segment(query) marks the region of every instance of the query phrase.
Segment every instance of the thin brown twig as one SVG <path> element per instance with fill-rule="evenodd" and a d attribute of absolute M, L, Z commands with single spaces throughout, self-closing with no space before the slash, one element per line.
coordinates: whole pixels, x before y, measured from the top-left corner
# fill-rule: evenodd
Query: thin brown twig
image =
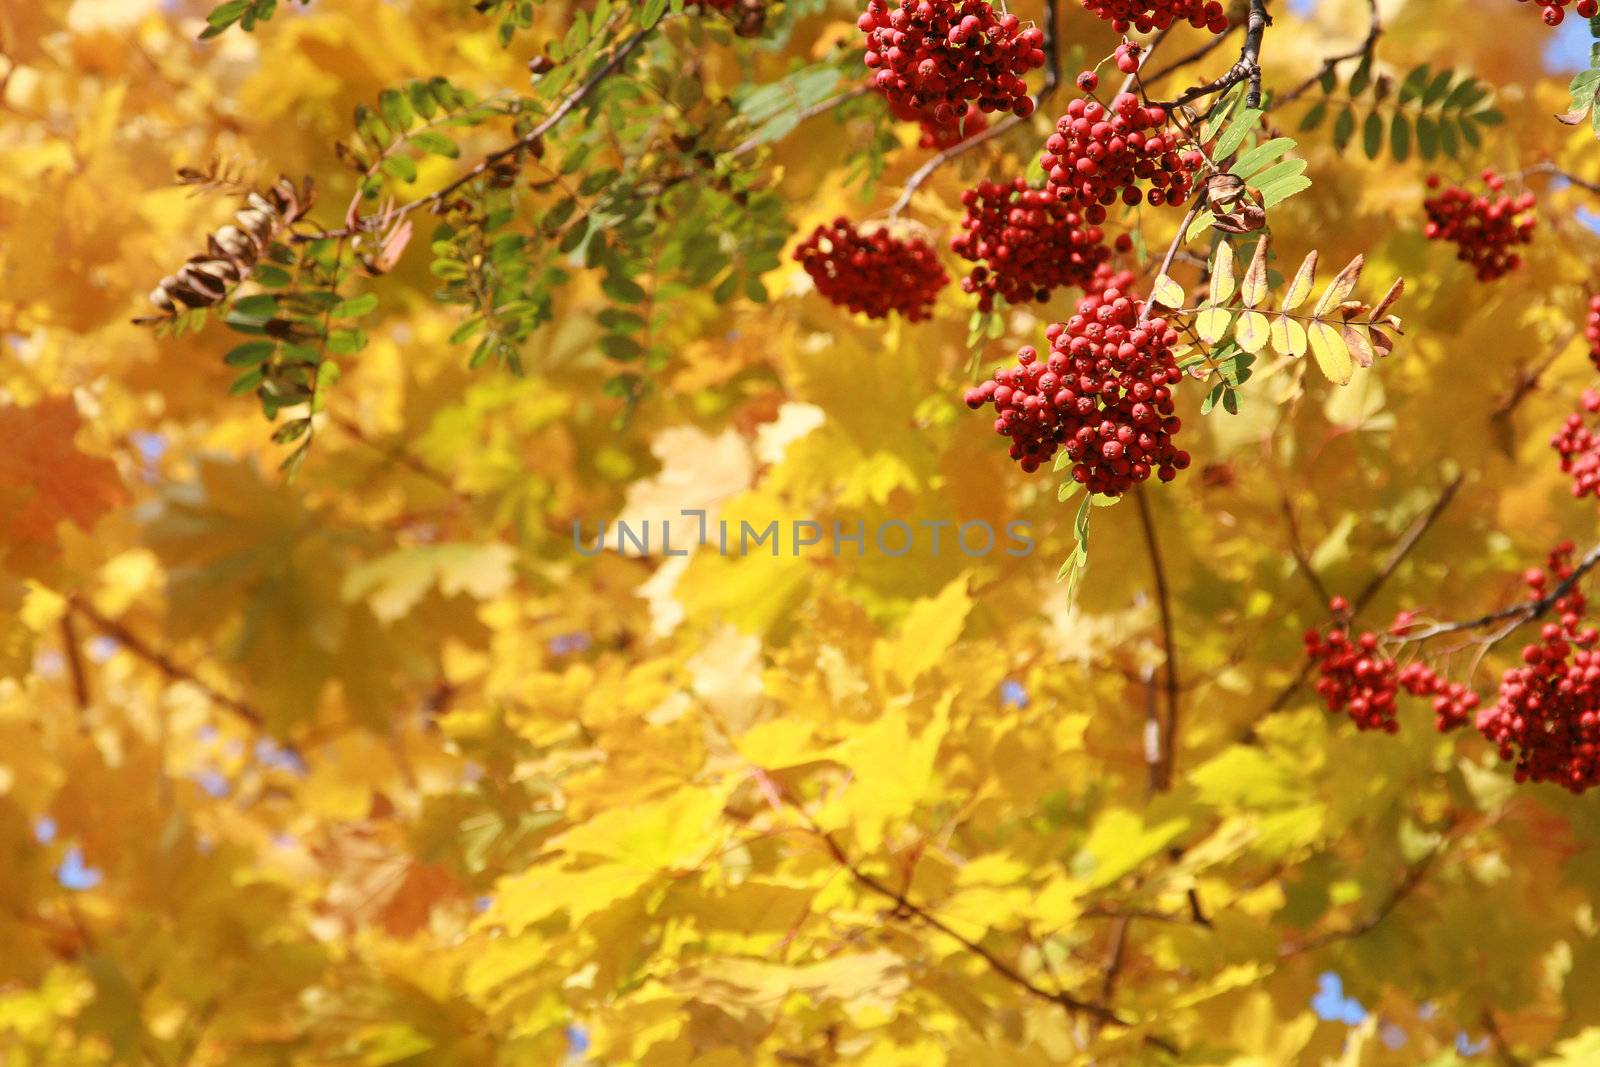
<path fill-rule="evenodd" d="M 1577 187 L 1592 193 L 1600 194 L 1600 184 L 1577 176 L 1561 168 L 1549 160 L 1545 160 L 1524 169 L 1518 177 L 1525 177 L 1535 175 L 1546 175 L 1562 179 Z"/>
<path fill-rule="evenodd" d="M 1376 0 L 1368 0 L 1370 17 L 1368 33 L 1360 45 L 1351 50 L 1326 58 L 1317 72 L 1294 88 L 1272 100 L 1271 108 L 1275 108 L 1292 102 L 1301 96 L 1328 74 L 1341 62 L 1370 54 L 1383 30 L 1382 24 Z"/>
<path fill-rule="evenodd" d="M 1486 1006 L 1481 1013 L 1481 1021 L 1500 1061 L 1506 1067 L 1526 1067 L 1526 1061 L 1515 1054 L 1501 1029 L 1492 1009 Z"/>
<path fill-rule="evenodd" d="M 1166 39 L 1173 27 L 1169 26 L 1159 31 L 1149 45 L 1145 47 L 1137 57 L 1135 69 L 1126 75 L 1119 89 L 1119 94 L 1129 92 L 1137 80 L 1142 84 L 1140 74 L 1143 68 L 1150 60 L 1158 48 Z"/>
<path fill-rule="evenodd" d="M 872 87 L 870 83 L 864 82 L 801 110 L 796 115 L 795 126 L 833 110 L 865 95 L 871 91 Z M 765 143 L 758 135 L 753 135 L 726 153 L 728 157 L 736 157 L 747 154 Z"/>
<path fill-rule="evenodd" d="M 81 616 L 103 634 L 117 641 L 121 646 L 158 670 L 170 680 L 188 683 L 200 691 L 213 703 L 229 711 L 257 729 L 263 726 L 263 717 L 259 711 L 247 703 L 223 692 L 201 678 L 191 669 L 183 666 L 136 635 L 120 622 L 104 616 L 81 597 L 75 595 L 68 600 L 68 612 Z"/>
<path fill-rule="evenodd" d="M 1155 277 L 1160 277 L 1167 274 L 1179 249 L 1185 242 L 1187 230 L 1201 209 L 1204 186 L 1203 182 L 1180 223 L 1165 253 Z M 1156 306 L 1153 300 L 1147 300 L 1140 314 L 1140 322 L 1148 320 L 1154 312 Z"/>
<path fill-rule="evenodd" d="M 801 813 L 811 824 L 811 829 L 822 841 L 834 859 L 862 886 L 894 903 L 897 910 L 913 916 L 961 945 L 984 960 L 995 973 L 1035 997 L 1058 1004 L 1072 1012 L 1079 1013 L 1116 1025 L 1127 1026 L 1127 1021 L 1113 1011 L 1065 993 L 1053 992 L 1024 975 L 1012 965 L 984 946 L 965 937 L 926 909 L 909 900 L 905 895 L 864 871 L 848 856 L 834 837 Z"/>
<path fill-rule="evenodd" d="M 1499 623 L 1510 622 L 1514 624 L 1511 629 L 1542 617 L 1581 581 L 1584 576 L 1600 564 L 1600 543 L 1589 549 L 1573 568 L 1572 573 L 1558 583 L 1542 596 L 1503 608 L 1471 619 L 1426 625 L 1394 636 L 1393 640 L 1400 643 L 1412 643 L 1421 642 L 1449 634 L 1486 628 Z"/>
<path fill-rule="evenodd" d="M 475 165 L 444 187 L 425 196 L 376 215 L 364 217 L 340 229 L 298 236 L 301 241 L 352 236 L 356 233 L 390 225 L 396 220 L 419 209 L 439 203 L 467 184 L 486 173 L 500 162 L 530 148 L 578 107 L 600 83 L 620 69 L 650 34 L 653 28 L 646 28 L 635 33 L 620 45 L 612 55 L 571 92 L 541 121 L 516 141 L 481 158 Z"/>
<path fill-rule="evenodd" d="M 1141 72 L 1140 79 L 1147 86 L 1159 81 L 1181 69 L 1201 61 L 1222 45 L 1242 24 L 1234 22 L 1221 34 L 1212 36 L 1202 45 L 1180 57 L 1158 71 L 1147 76 Z"/>
<path fill-rule="evenodd" d="M 1141 489 L 1134 494 L 1151 568 L 1160 620 L 1164 659 L 1164 685 L 1166 712 L 1159 749 L 1159 770 L 1155 784 L 1156 792 L 1169 790 L 1172 783 L 1181 713 L 1179 676 L 1173 611 L 1167 575 L 1146 492 Z"/>
<path fill-rule="evenodd" d="M 60 624 L 64 656 L 68 665 L 76 706 L 79 712 L 80 724 L 91 703 L 91 696 L 87 674 L 72 613 L 69 611 L 62 615 Z"/>
<path fill-rule="evenodd" d="M 373 438 L 356 422 L 346 417 L 330 413 L 329 418 L 333 424 L 360 443 L 384 456 L 388 460 L 437 485 L 464 503 L 473 503 L 472 497 L 456 487 L 448 475 L 431 466 L 402 446 L 387 448 Z"/>
<path fill-rule="evenodd" d="M 1297 569 L 1304 577 L 1321 604 L 1326 604 L 1333 598 L 1313 566 L 1305 551 L 1299 525 L 1297 513 L 1287 491 L 1281 493 L 1281 506 L 1289 533 L 1290 548 L 1297 565 Z"/>
<path fill-rule="evenodd" d="M 1379 906 L 1365 918 L 1349 928 L 1328 932 L 1296 945 L 1285 946 L 1280 952 L 1280 957 L 1288 957 L 1313 951 L 1337 942 L 1361 937 L 1381 924 L 1421 885 L 1429 871 L 1444 851 L 1448 841 L 1442 841 L 1420 860 L 1409 867 L 1405 875 Z"/>

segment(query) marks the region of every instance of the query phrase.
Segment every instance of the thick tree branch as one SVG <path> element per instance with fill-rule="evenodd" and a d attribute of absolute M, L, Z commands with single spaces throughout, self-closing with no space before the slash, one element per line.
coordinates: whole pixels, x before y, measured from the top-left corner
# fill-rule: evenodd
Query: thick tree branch
<path fill-rule="evenodd" d="M 1246 22 L 1245 40 L 1238 59 L 1225 73 L 1210 81 L 1190 88 L 1170 102 L 1160 102 L 1156 105 L 1171 111 L 1206 96 L 1222 92 L 1247 79 L 1249 83 L 1246 106 L 1258 109 L 1262 97 L 1260 55 L 1265 29 L 1273 22 L 1266 10 L 1266 0 L 1251 0 Z"/>

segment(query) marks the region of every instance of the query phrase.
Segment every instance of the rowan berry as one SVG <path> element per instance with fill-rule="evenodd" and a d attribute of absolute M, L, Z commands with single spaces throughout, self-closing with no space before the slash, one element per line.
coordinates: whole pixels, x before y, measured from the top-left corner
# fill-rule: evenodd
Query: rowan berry
<path fill-rule="evenodd" d="M 884 0 L 870 0 L 857 25 L 866 33 L 865 64 L 874 72 L 871 83 L 889 99 L 899 115 L 908 111 L 944 130 L 954 127 L 971 102 L 984 112 L 1010 112 L 1026 117 L 1034 108 L 1024 80 L 1025 73 L 1044 66 L 1043 32 L 1036 27 L 1023 29 L 1016 15 L 999 13 L 985 0 L 902 0 L 891 9 Z"/>
<path fill-rule="evenodd" d="M 1168 114 L 1160 106 L 1143 106 L 1132 93 L 1117 94 L 1109 109 L 1093 99 L 1073 99 L 1047 142 L 1040 163 L 1048 178 L 1047 186 L 1061 201 L 1083 205 L 1137 204 L 1146 199 L 1153 206 L 1186 202 L 1202 157 L 1198 150 L 1179 148 L 1179 135 L 1168 127 Z"/>
<path fill-rule="evenodd" d="M 897 311 L 914 323 L 928 318 L 937 293 L 949 280 L 933 249 L 921 239 L 898 239 L 882 229 L 862 234 L 848 219 L 838 218 L 830 225 L 821 225 L 794 251 L 794 257 L 810 275 L 819 293 L 831 302 L 872 318 L 882 318 Z"/>
<path fill-rule="evenodd" d="M 1510 250 L 1516 246 L 1531 243 L 1535 220 L 1532 213 L 1536 203 L 1536 196 L 1529 190 L 1514 197 L 1504 192 L 1505 180 L 1491 170 L 1485 170 L 1482 175 L 1488 195 L 1476 195 L 1462 186 L 1451 186 L 1423 202 L 1427 217 L 1424 233 L 1428 239 L 1453 241 L 1458 247 L 1457 258 L 1471 265 L 1479 281 L 1493 281 L 1521 265 L 1521 257 Z M 1441 182 L 1436 174 L 1427 178 L 1428 188 L 1437 189 Z"/>
<path fill-rule="evenodd" d="M 1521 666 L 1505 672 L 1496 703 L 1478 713 L 1475 726 L 1496 746 L 1502 759 L 1513 763 L 1516 781 L 1554 782 L 1577 794 L 1600 783 L 1600 650 L 1600 631 L 1582 622 L 1588 606 L 1584 594 L 1574 586 L 1546 606 L 1555 620 L 1542 626 L 1538 642 L 1524 646 Z M 1527 576 L 1530 600 L 1538 604 L 1574 575 L 1570 541 L 1553 550 L 1544 572 L 1535 570 Z"/>
<path fill-rule="evenodd" d="M 1014 304 L 1047 300 L 1054 289 L 1064 286 L 1087 287 L 1111 253 L 1104 243 L 1104 232 L 1093 216 L 1103 219 L 1103 211 L 1086 212 L 1061 202 L 1045 190 L 1031 188 L 1023 178 L 1004 183 L 985 181 L 964 192 L 961 199 L 966 210 L 961 233 L 951 240 L 950 248 L 961 257 L 976 264 L 962 284 L 963 291 L 978 294 L 980 311 L 991 311 L 997 295 Z"/>
<path fill-rule="evenodd" d="M 1145 302 L 1130 289 L 1134 275 L 1101 267 L 1075 315 L 1046 329 L 1051 351 L 1043 363 L 1032 346 L 1020 350 L 1016 367 L 998 369 L 993 378 L 965 394 L 969 408 L 995 404 L 995 432 L 1011 438 L 1010 456 L 1031 473 L 1064 449 L 1072 463 L 1071 476 L 1092 492 L 1115 497 L 1154 475 L 1168 482 L 1190 464 L 1190 455 L 1172 444 L 1182 425 L 1174 410 L 1171 388 L 1182 376 L 1170 352 L 1178 333 L 1161 317 L 1139 320 Z"/>
<path fill-rule="evenodd" d="M 1206 29 L 1213 33 L 1226 32 L 1228 20 L 1221 3 L 1216 0 L 1083 0 L 1085 9 L 1111 23 L 1116 32 L 1125 33 L 1135 30 L 1141 33 L 1166 29 L 1175 23 L 1186 21 L 1196 28 Z"/>

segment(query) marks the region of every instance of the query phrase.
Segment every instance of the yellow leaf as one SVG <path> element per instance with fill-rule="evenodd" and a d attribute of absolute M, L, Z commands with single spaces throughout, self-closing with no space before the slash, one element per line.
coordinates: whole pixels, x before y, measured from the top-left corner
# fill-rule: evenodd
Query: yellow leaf
<path fill-rule="evenodd" d="M 1241 285 L 1241 299 L 1246 307 L 1255 308 L 1267 294 L 1267 251 L 1269 243 L 1269 237 L 1263 232 L 1257 243 L 1254 254 Z"/>
<path fill-rule="evenodd" d="M 1196 317 L 1195 325 L 1198 335 L 1208 343 L 1214 343 L 1226 334 L 1232 318 L 1232 312 L 1226 308 L 1214 307 L 1207 307 L 1202 309 Z"/>
<path fill-rule="evenodd" d="M 964 627 L 972 602 L 967 590 L 967 577 L 963 575 L 946 585 L 936 597 L 919 600 L 911 608 L 894 639 L 880 640 L 873 653 L 875 666 L 907 688 L 912 687 L 920 676 L 943 660 Z"/>
<path fill-rule="evenodd" d="M 1171 818 L 1148 828 L 1138 814 L 1122 809 L 1108 809 L 1099 816 L 1079 857 L 1090 888 L 1099 888 L 1111 884 L 1154 855 L 1182 833 L 1188 824 L 1186 818 Z"/>
<path fill-rule="evenodd" d="M 602 857 L 634 869 L 648 872 L 693 868 L 718 846 L 721 835 L 713 831 L 724 805 L 721 795 L 710 790 L 685 787 L 644 807 L 608 809 L 563 834 L 555 843 L 569 854 Z"/>
<path fill-rule="evenodd" d="M 1285 295 L 1281 310 L 1290 311 L 1299 306 L 1309 295 L 1314 281 L 1318 254 L 1314 249 L 1303 260 Z"/>
<path fill-rule="evenodd" d="M 1310 347 L 1319 367 L 1329 380 L 1341 385 L 1349 383 L 1355 364 L 1337 329 L 1325 322 L 1315 321 L 1310 324 L 1308 331 Z"/>
<path fill-rule="evenodd" d="M 1326 315 L 1348 297 L 1353 290 L 1360 276 L 1364 263 L 1364 256 L 1358 254 L 1340 272 L 1329 285 L 1312 312 L 1318 319 Z"/>
<path fill-rule="evenodd" d="M 1305 330 L 1298 321 L 1285 314 L 1272 319 L 1270 330 L 1272 346 L 1281 354 L 1288 357 L 1297 358 L 1303 356 L 1307 349 L 1307 338 Z"/>
<path fill-rule="evenodd" d="M 1209 288 L 1209 303 L 1216 305 L 1226 304 L 1235 292 L 1234 254 L 1231 245 L 1226 241 L 1222 241 L 1218 245 L 1212 261 Z"/>
<path fill-rule="evenodd" d="M 852 771 L 852 779 L 842 794 L 858 844 L 867 851 L 875 851 L 882 842 L 886 823 L 909 816 L 919 804 L 935 796 L 939 779 L 935 769 L 938 752 L 948 726 L 948 709 L 954 693 L 947 693 L 941 700 L 931 721 L 913 737 L 904 705 L 884 709 L 880 717 L 839 748 L 837 759 Z"/>
<path fill-rule="evenodd" d="M 1268 343 L 1270 328 L 1268 320 L 1261 312 L 1250 310 L 1242 312 L 1235 327 L 1235 339 L 1241 348 L 1253 354 L 1258 352 Z"/>
<path fill-rule="evenodd" d="M 450 544 L 403 549 L 351 569 L 346 575 L 340 592 L 346 601 L 366 600 L 376 618 L 388 624 L 406 616 L 432 587 L 445 596 L 465 594 L 484 601 L 502 593 L 511 585 L 516 552 L 508 544 L 484 545 Z"/>
<path fill-rule="evenodd" d="M 1174 309 L 1182 308 L 1185 298 L 1184 289 L 1164 272 L 1156 278 L 1152 284 L 1151 303 Z"/>

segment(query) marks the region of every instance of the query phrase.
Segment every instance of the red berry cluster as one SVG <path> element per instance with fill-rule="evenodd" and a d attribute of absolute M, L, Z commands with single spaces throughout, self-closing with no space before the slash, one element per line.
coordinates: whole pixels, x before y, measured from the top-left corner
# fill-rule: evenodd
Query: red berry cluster
<path fill-rule="evenodd" d="M 1534 209 L 1536 198 L 1530 190 L 1515 197 L 1504 193 L 1505 180 L 1487 168 L 1481 175 L 1491 195 L 1476 195 L 1462 186 L 1451 186 L 1423 202 L 1428 219 L 1424 232 L 1428 239 L 1452 241 L 1458 245 L 1457 258 L 1472 265 L 1480 282 L 1499 278 L 1520 266 L 1521 257 L 1509 249 L 1531 242 L 1535 219 L 1531 216 L 1521 217 Z M 1439 175 L 1428 175 L 1427 186 L 1432 190 L 1440 187 Z"/>
<path fill-rule="evenodd" d="M 1178 336 L 1163 319 L 1138 320 L 1143 302 L 1129 290 L 1133 274 L 1100 269 L 1091 293 L 1079 302 L 1077 315 L 1046 330 L 1053 351 L 1042 364 L 1032 346 L 1020 350 L 1017 367 L 998 370 L 991 380 L 965 394 L 966 404 L 975 409 L 992 402 L 997 410 L 995 432 L 1013 439 L 1009 455 L 1030 473 L 1064 449 L 1073 461 L 1072 477 L 1093 492 L 1116 497 L 1154 473 L 1167 482 L 1191 462 L 1188 453 L 1174 448 L 1173 437 L 1182 426 L 1174 412 L 1171 387 L 1181 376 L 1170 351 Z"/>
<path fill-rule="evenodd" d="M 1561 430 L 1552 437 L 1551 445 L 1559 453 L 1561 470 L 1572 478 L 1572 492 L 1575 497 L 1594 496 L 1600 499 L 1600 436 L 1585 423 L 1583 413 L 1574 413 L 1568 416 Z M 1600 410 L 1600 393 L 1588 388 L 1582 395 L 1582 405 L 1585 412 L 1592 414 Z"/>
<path fill-rule="evenodd" d="M 1549 26 L 1553 27 L 1561 24 L 1565 16 L 1565 6 L 1569 0 L 1535 0 L 1536 4 L 1541 10 L 1543 21 Z M 1578 0 L 1574 10 L 1581 18 L 1590 19 L 1600 12 L 1600 0 Z"/>
<path fill-rule="evenodd" d="M 900 240 L 881 229 L 870 233 L 859 233 L 853 224 L 841 216 L 830 225 L 821 225 L 794 251 L 794 257 L 810 275 L 820 293 L 831 302 L 878 319 L 898 310 L 913 323 L 927 318 L 938 291 L 950 280 L 931 247 L 920 239 Z"/>
<path fill-rule="evenodd" d="M 1589 359 L 1600 369 L 1600 295 L 1595 295 L 1590 298 L 1585 330 L 1585 335 L 1590 347 Z"/>
<path fill-rule="evenodd" d="M 1443 733 L 1467 724 L 1480 703 L 1479 695 L 1464 684 L 1447 680 L 1433 668 L 1418 659 L 1399 669 L 1397 681 L 1411 695 L 1417 697 L 1431 697 L 1436 729 Z"/>
<path fill-rule="evenodd" d="M 976 104 L 970 103 L 954 124 L 943 125 L 918 114 L 915 109 L 898 102 L 890 101 L 890 110 L 899 120 L 918 123 L 922 129 L 918 146 L 924 149 L 941 150 L 952 147 L 988 129 L 988 119 Z"/>
<path fill-rule="evenodd" d="M 1544 624 L 1538 642 L 1525 645 L 1522 655 L 1524 666 L 1507 671 L 1501 683 L 1497 703 L 1478 714 L 1477 728 L 1499 748 L 1501 759 L 1514 762 L 1516 781 L 1555 782 L 1576 793 L 1600 783 L 1600 651 L 1595 650 L 1600 634 L 1593 626 L 1580 627 L 1587 599 L 1574 587 L 1555 600 L 1552 606 L 1559 621 Z M 1526 576 L 1530 600 L 1543 600 L 1552 581 L 1559 583 L 1573 574 L 1571 543 L 1563 543 L 1551 554 L 1547 569 L 1531 569 Z"/>
<path fill-rule="evenodd" d="M 1127 33 L 1132 29 L 1144 34 L 1154 29 L 1165 29 L 1178 22 L 1186 21 L 1196 28 L 1207 28 L 1213 33 L 1222 33 L 1228 28 L 1228 20 L 1221 4 L 1215 0 L 1083 0 L 1085 8 L 1102 19 L 1113 23 L 1113 28 L 1120 33 Z"/>
<path fill-rule="evenodd" d="M 1119 198 L 1131 206 L 1146 198 L 1152 206 L 1185 202 L 1203 156 L 1193 149 L 1179 152 L 1177 135 L 1167 130 L 1167 113 L 1159 106 L 1143 107 L 1132 93 L 1121 93 L 1114 98 L 1109 109 L 1095 100 L 1073 99 L 1047 143 L 1040 163 L 1048 176 L 1048 186 L 1061 201 L 1085 205 L 1113 203 Z M 1147 191 L 1134 184 L 1139 181 L 1149 182 Z"/>
<path fill-rule="evenodd" d="M 978 264 L 962 282 L 963 291 L 978 294 L 980 310 L 991 311 L 996 294 L 1013 304 L 1047 300 L 1054 288 L 1065 286 L 1089 287 L 1098 267 L 1111 257 L 1100 225 L 1106 213 L 1098 204 L 1084 211 L 1062 203 L 1045 190 L 1031 188 L 1023 178 L 1006 183 L 983 181 L 960 197 L 967 212 L 962 222 L 962 233 L 951 239 L 950 248 L 964 259 Z"/>
<path fill-rule="evenodd" d="M 1399 683 L 1394 662 L 1379 651 L 1379 636 L 1369 630 L 1351 638 L 1346 622 L 1331 624 L 1326 634 L 1314 629 L 1305 632 L 1304 641 L 1307 655 L 1318 662 L 1319 677 L 1315 688 L 1330 712 L 1347 714 L 1360 730 L 1379 729 L 1392 733 L 1398 730 L 1395 702 Z M 1335 597 L 1329 605 L 1336 618 L 1348 614 L 1349 605 L 1342 597 Z"/>
<path fill-rule="evenodd" d="M 1034 108 L 1023 75 L 1044 65 L 1043 32 L 1036 27 L 1022 29 L 1016 14 L 998 14 L 986 0 L 902 0 L 892 11 L 883 0 L 871 0 L 857 23 L 867 36 L 866 65 L 875 71 L 872 83 L 898 108 L 905 108 L 946 130 L 955 126 L 971 101 L 985 112 L 1009 111 L 1026 118 Z"/>
<path fill-rule="evenodd" d="M 1336 621 L 1325 634 L 1313 629 L 1306 632 L 1303 639 L 1309 656 L 1319 662 L 1318 692 L 1330 712 L 1348 714 L 1360 729 L 1380 729 L 1392 733 L 1398 730 L 1395 699 L 1400 688 L 1415 697 L 1431 697 L 1436 728 L 1443 732 L 1466 724 L 1481 700 L 1468 686 L 1448 680 L 1420 659 L 1400 667 L 1380 647 L 1379 635 L 1367 630 L 1352 639 L 1344 621 Z M 1412 612 L 1401 612 L 1390 626 L 1390 634 L 1403 635 L 1415 620 Z M 1350 610 L 1344 597 L 1333 597 L 1329 608 L 1338 620 L 1344 618 Z"/>

